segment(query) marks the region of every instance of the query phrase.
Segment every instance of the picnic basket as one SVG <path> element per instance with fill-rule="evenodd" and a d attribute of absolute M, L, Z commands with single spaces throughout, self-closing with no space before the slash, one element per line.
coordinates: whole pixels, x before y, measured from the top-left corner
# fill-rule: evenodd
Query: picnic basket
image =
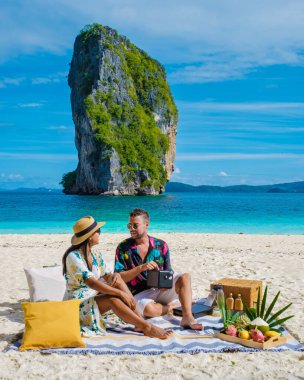
<path fill-rule="evenodd" d="M 256 306 L 258 295 L 258 291 L 260 287 L 262 292 L 262 280 L 252 280 L 232 278 L 223 278 L 213 283 L 211 283 L 210 288 L 211 289 L 216 285 L 220 283 L 222 284 L 223 289 L 225 296 L 225 298 L 229 296 L 231 292 L 235 299 L 240 293 L 244 303 L 245 303 L 248 308 Z"/>

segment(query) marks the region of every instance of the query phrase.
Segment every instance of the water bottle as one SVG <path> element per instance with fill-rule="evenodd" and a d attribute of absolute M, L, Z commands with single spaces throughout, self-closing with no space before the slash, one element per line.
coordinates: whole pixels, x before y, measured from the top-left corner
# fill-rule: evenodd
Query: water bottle
<path fill-rule="evenodd" d="M 225 298 L 222 286 L 222 284 L 217 284 L 219 285 L 215 285 L 214 288 L 213 288 L 216 293 L 216 305 L 213 309 L 212 315 L 215 316 L 221 316 L 220 305 L 222 299 L 222 302 L 225 302 Z"/>
<path fill-rule="evenodd" d="M 226 304 L 225 303 L 225 297 L 222 285 L 220 282 L 216 287 L 217 287 L 216 292 L 217 290 L 217 296 L 216 298 L 217 302 L 217 306 L 220 310 L 221 304 L 222 303 Z"/>
<path fill-rule="evenodd" d="M 215 289 L 213 287 L 210 292 L 207 298 L 208 299 L 204 299 L 204 305 L 211 307 L 213 306 L 214 302 L 216 299 L 217 293 Z"/>

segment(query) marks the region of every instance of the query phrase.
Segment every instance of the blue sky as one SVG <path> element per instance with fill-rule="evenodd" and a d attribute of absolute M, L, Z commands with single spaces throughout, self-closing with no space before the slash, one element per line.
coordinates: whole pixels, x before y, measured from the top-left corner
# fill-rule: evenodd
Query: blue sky
<path fill-rule="evenodd" d="M 0 188 L 33 187 L 58 187 L 63 173 L 75 169 L 77 165 L 77 153 L 74 143 L 74 127 L 72 119 L 67 78 L 75 37 L 86 24 L 97 22 L 114 28 L 165 66 L 169 83 L 179 110 L 179 119 L 175 168 L 172 180 L 199 185 L 264 184 L 304 180 L 304 53 L 304 1 L 244 1 L 164 0 L 160 1 L 106 0 L 93 1 L 63 0 L 12 0 L 0 6 Z"/>

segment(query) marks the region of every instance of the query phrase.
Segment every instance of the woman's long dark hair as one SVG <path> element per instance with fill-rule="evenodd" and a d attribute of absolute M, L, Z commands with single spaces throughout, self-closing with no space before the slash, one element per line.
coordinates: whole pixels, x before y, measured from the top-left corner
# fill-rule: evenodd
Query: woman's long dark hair
<path fill-rule="evenodd" d="M 87 252 L 89 240 L 88 239 L 78 245 L 73 245 L 68 248 L 64 254 L 62 259 L 63 269 L 63 274 L 66 274 L 66 261 L 69 254 L 73 251 L 80 251 L 83 253 L 88 269 L 90 268 L 87 255 Z"/>

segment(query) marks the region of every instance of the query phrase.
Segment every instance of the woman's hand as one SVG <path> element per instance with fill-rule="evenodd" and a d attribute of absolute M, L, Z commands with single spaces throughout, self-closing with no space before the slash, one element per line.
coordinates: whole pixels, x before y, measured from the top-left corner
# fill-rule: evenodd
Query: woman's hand
<path fill-rule="evenodd" d="M 152 261 L 142 264 L 142 271 L 149 270 L 149 271 L 154 270 L 159 270 L 159 268 L 156 262 Z"/>
<path fill-rule="evenodd" d="M 121 284 L 122 280 L 123 281 L 119 273 L 114 273 L 106 276 L 106 280 L 109 286 L 116 287 Z"/>
<path fill-rule="evenodd" d="M 130 308 L 134 311 L 136 307 L 136 302 L 133 296 L 126 293 L 122 291 L 120 295 L 121 300 Z"/>

